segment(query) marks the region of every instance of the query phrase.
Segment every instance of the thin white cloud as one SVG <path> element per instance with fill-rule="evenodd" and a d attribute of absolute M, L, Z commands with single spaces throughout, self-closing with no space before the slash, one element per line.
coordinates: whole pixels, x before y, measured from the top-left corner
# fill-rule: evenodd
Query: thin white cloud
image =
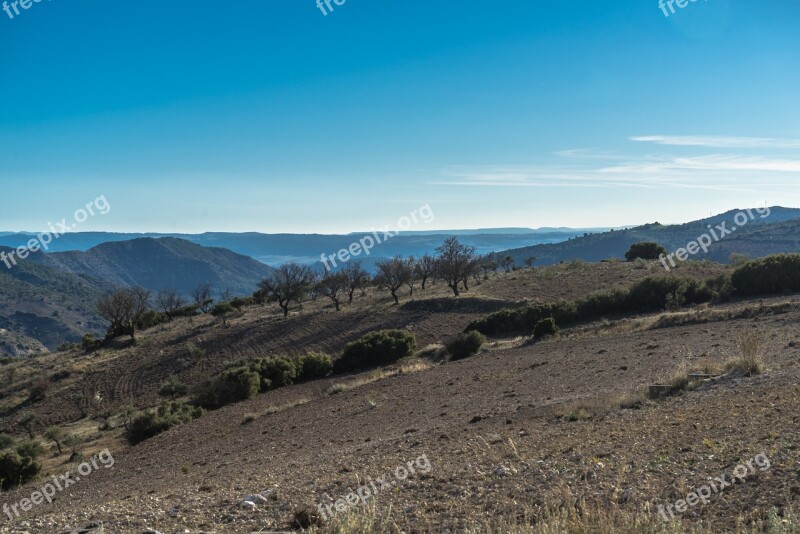
<path fill-rule="evenodd" d="M 766 187 L 791 188 L 792 184 L 784 183 L 800 173 L 800 159 L 736 154 L 711 154 L 699 156 L 682 156 L 671 154 L 651 154 L 628 156 L 592 149 L 572 149 L 555 153 L 565 160 L 563 164 L 536 165 L 452 166 L 444 168 L 440 173 L 446 178 L 429 184 L 468 187 L 539 187 L 562 188 L 666 188 L 756 193 Z M 684 146 L 770 148 L 791 146 L 798 141 L 743 137 L 713 137 L 691 136 L 679 137 L 652 136 L 630 138 L 635 141 L 647 141 L 665 145 Z"/>
<path fill-rule="evenodd" d="M 628 138 L 633 141 L 654 143 L 662 145 L 720 148 L 764 148 L 783 149 L 800 148 L 800 140 L 790 139 L 720 136 L 671 136 L 656 135 L 652 136 L 637 136 Z"/>

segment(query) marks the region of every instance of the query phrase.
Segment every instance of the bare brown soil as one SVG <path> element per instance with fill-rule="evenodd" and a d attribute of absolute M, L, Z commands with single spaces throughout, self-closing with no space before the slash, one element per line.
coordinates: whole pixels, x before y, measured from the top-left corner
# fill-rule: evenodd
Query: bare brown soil
<path fill-rule="evenodd" d="M 790 300 L 786 313 L 758 313 L 759 301 L 733 303 L 719 309 L 755 308 L 753 318 L 643 330 L 649 319 L 612 328 L 604 323 L 536 345 L 523 340 L 498 340 L 481 354 L 465 361 L 431 364 L 429 369 L 389 376 L 331 395 L 328 388 L 362 377 L 337 377 L 278 390 L 222 409 L 131 448 L 112 432 L 98 436 L 86 449 L 112 445 L 115 467 L 92 473 L 48 505 L 42 505 L 3 532 L 60 532 L 100 521 L 106 532 L 141 533 L 146 531 L 243 533 L 289 529 L 295 510 L 345 497 L 355 488 L 425 454 L 433 469 L 378 494 L 374 501 L 377 515 L 391 510 L 391 523 L 406 532 L 460 532 L 498 517 L 513 517 L 577 498 L 624 510 L 657 510 L 760 453 L 767 453 L 772 466 L 683 515 L 686 526 L 703 522 L 718 532 L 734 532 L 738 518 L 763 519 L 770 509 L 796 505 L 800 491 L 800 385 L 799 298 L 764 300 L 766 306 Z M 417 334 L 420 346 L 445 340 L 475 318 L 516 292 L 500 282 L 520 272 L 483 283 L 472 291 L 484 298 L 453 306 L 439 296 L 394 308 L 381 297 L 336 314 L 313 305 L 286 321 L 256 309 L 225 328 L 202 319 L 144 333 L 137 348 L 104 352 L 105 363 L 71 362 L 86 369 L 79 383 L 86 391 L 103 391 L 102 410 L 132 401 L 141 406 L 155 405 L 157 384 L 172 371 L 194 380 L 214 373 L 229 359 L 280 352 L 294 354 L 312 349 L 334 352 L 366 331 L 388 327 L 409 328 Z M 766 372 L 750 378 L 734 373 L 663 400 L 646 401 L 637 409 L 621 409 L 616 399 L 670 379 L 678 370 L 693 370 L 736 357 L 739 334 L 755 330 L 767 337 Z M 630 266 L 614 265 L 601 275 L 591 266 L 565 270 L 543 294 L 574 299 L 574 287 L 593 286 L 592 280 L 636 279 L 641 274 Z M 79 415 L 53 395 L 31 407 L 50 422 Z M 244 496 L 271 490 L 268 502 L 248 511 L 239 506 Z M 9 503 L 30 495 L 36 483 L 2 496 Z M 189 342 L 204 352 L 186 367 L 178 360 L 189 357 Z M 49 465 L 53 474 L 74 468 L 70 465 Z M 6 427 L 14 414 L 5 413 Z"/>

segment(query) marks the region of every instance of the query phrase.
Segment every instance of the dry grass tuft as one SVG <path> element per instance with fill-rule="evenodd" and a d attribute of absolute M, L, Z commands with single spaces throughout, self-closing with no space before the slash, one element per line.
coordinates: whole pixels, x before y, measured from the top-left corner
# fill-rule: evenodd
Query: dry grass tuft
<path fill-rule="evenodd" d="M 396 365 L 367 372 L 349 381 L 336 383 L 330 386 L 325 392 L 329 395 L 335 395 L 350 390 L 394 376 L 414 373 L 427 370 L 435 366 L 429 361 L 415 358 L 411 358 Z"/>
<path fill-rule="evenodd" d="M 725 367 L 726 371 L 744 375 L 745 376 L 753 376 L 758 375 L 764 372 L 764 359 L 767 348 L 765 341 L 761 334 L 756 331 L 750 331 L 741 334 L 737 342 L 737 346 L 739 350 L 739 356 L 727 362 Z"/>

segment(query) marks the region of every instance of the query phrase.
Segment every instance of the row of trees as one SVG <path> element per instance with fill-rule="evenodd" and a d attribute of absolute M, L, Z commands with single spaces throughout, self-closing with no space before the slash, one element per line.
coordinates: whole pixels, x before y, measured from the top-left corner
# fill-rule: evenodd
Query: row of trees
<path fill-rule="evenodd" d="M 253 297 L 235 299 L 229 294 L 223 294 L 215 306 L 211 284 L 201 283 L 193 291 L 190 301 L 175 289 L 164 289 L 154 294 L 140 287 L 119 289 L 102 297 L 98 305 L 98 314 L 109 323 L 107 340 L 129 334 L 134 340 L 136 328 L 144 328 L 172 320 L 176 317 L 210 313 L 224 320 L 245 304 L 273 302 L 278 304 L 286 317 L 289 313 L 290 305 L 294 302 L 301 307 L 305 299 L 329 298 L 338 312 L 342 305 L 352 303 L 358 292 L 363 296 L 370 285 L 388 290 L 398 305 L 400 289 L 407 287 L 411 296 L 418 283 L 424 291 L 429 284 L 439 281 L 446 283 L 456 297 L 462 289 L 468 291 L 471 278 L 478 283 L 501 268 L 507 272 L 515 269 L 514 260 L 509 256 L 498 258 L 491 255 L 479 256 L 474 247 L 463 244 L 454 236 L 435 249 L 435 255 L 424 255 L 419 258 L 395 257 L 376 263 L 377 274 L 373 277 L 363 269 L 360 262 L 350 262 L 340 271 L 319 273 L 309 266 L 293 263 L 287 263 L 277 267 L 271 275 L 260 282 Z M 525 264 L 532 265 L 536 258 L 529 258 Z"/>
<path fill-rule="evenodd" d="M 513 259 L 509 256 L 498 259 L 491 255 L 483 256 L 477 254 L 475 248 L 461 243 L 456 237 L 452 237 L 436 248 L 435 255 L 424 255 L 419 258 L 395 257 L 376 263 L 377 274 L 373 277 L 361 267 L 360 261 L 348 263 L 342 270 L 336 272 L 328 271 L 321 275 L 310 267 L 294 263 L 289 263 L 279 266 L 272 275 L 261 281 L 255 295 L 258 301 L 277 302 L 287 317 L 292 301 L 302 306 L 304 298 L 315 299 L 320 296 L 329 298 L 338 312 L 345 300 L 350 304 L 358 290 L 363 295 L 367 287 L 371 285 L 388 290 L 397 305 L 399 301 L 398 292 L 406 286 L 412 296 L 417 283 L 424 291 L 429 283 L 439 280 L 447 284 L 455 296 L 459 296 L 461 289 L 468 290 L 470 277 L 477 282 L 501 268 L 508 272 L 515 268 Z M 526 262 L 530 267 L 536 258 L 529 258 Z"/>
<path fill-rule="evenodd" d="M 102 296 L 97 305 L 98 315 L 109 323 L 107 340 L 127 335 L 134 339 L 136 330 L 146 325 L 166 321 L 170 321 L 179 316 L 190 316 L 211 311 L 214 301 L 212 297 L 212 284 L 200 283 L 192 292 L 192 301 L 187 300 L 175 289 L 165 289 L 158 291 L 155 295 L 150 291 L 140 287 L 122 288 Z M 160 318 L 153 315 L 164 314 Z"/>

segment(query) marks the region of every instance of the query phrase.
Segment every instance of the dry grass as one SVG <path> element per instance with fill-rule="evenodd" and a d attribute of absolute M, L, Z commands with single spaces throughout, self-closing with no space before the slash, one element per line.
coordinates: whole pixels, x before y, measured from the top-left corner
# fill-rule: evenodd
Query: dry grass
<path fill-rule="evenodd" d="M 766 343 L 761 334 L 756 331 L 743 332 L 737 341 L 737 347 L 739 351 L 739 356 L 727 362 L 725 367 L 726 371 L 749 376 L 760 375 L 764 370 L 764 361 L 767 349 Z"/>
<path fill-rule="evenodd" d="M 647 400 L 647 396 L 642 392 L 634 392 L 606 398 L 589 399 L 568 403 L 556 409 L 556 415 L 570 421 L 580 421 L 592 419 L 620 409 L 637 409 L 643 405 Z"/>
<path fill-rule="evenodd" d="M 568 497 L 557 504 L 553 503 L 540 507 L 522 503 L 514 509 L 488 519 L 476 520 L 467 524 L 452 525 L 454 531 L 470 534 L 704 534 L 712 534 L 720 531 L 711 524 L 678 521 L 664 522 L 656 510 L 650 510 L 646 506 L 635 509 L 624 509 L 613 503 L 588 502 Z M 307 531 L 316 534 L 399 534 L 403 531 L 393 521 L 393 510 L 379 511 L 372 506 L 337 516 L 331 523 Z M 800 521 L 791 508 L 784 509 L 781 513 L 773 508 L 768 514 L 766 519 L 752 523 L 742 516 L 737 520 L 736 534 L 792 534 L 800 532 Z"/>
<path fill-rule="evenodd" d="M 309 397 L 302 397 L 292 401 L 278 405 L 268 406 L 259 416 L 276 414 L 292 408 L 303 405 L 309 403 L 312 399 Z"/>
<path fill-rule="evenodd" d="M 391 367 L 376 369 L 363 374 L 349 381 L 336 383 L 330 386 L 325 392 L 329 395 L 333 395 L 361 387 L 368 384 L 394 376 L 419 372 L 432 368 L 434 364 L 426 360 L 412 358 Z"/>

